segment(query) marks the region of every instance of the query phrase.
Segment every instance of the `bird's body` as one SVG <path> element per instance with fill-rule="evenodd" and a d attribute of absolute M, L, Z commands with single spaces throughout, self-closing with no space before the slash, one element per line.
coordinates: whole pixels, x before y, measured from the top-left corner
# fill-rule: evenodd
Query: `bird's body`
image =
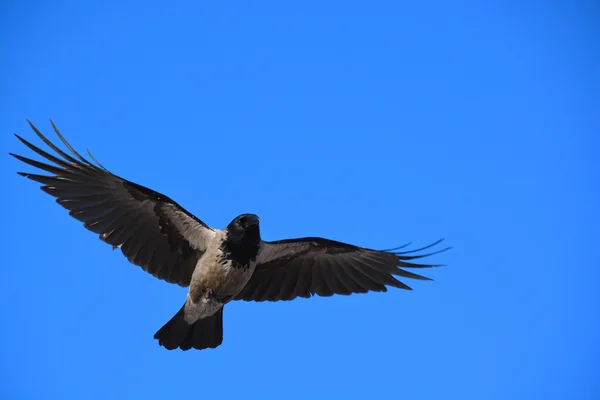
<path fill-rule="evenodd" d="M 227 243 L 227 230 L 217 232 L 206 253 L 200 258 L 192 275 L 190 287 L 188 291 L 186 306 L 186 320 L 192 324 L 196 320 L 213 314 L 225 304 L 233 299 L 243 289 L 254 272 L 257 252 L 250 258 L 239 257 L 224 250 Z"/>
<path fill-rule="evenodd" d="M 59 138 L 72 154 L 68 154 L 53 144 L 30 123 L 33 130 L 60 158 L 40 149 L 17 135 L 22 143 L 57 166 L 51 165 L 13 154 L 20 161 L 54 174 L 50 176 L 27 173 L 18 173 L 42 184 L 42 189 L 52 196 L 89 230 L 99 235 L 101 240 L 120 250 L 128 260 L 159 279 L 189 288 L 184 305 L 154 336 L 162 347 L 181 350 L 215 348 L 223 342 L 223 309 L 228 302 L 237 300 L 254 301 L 285 301 L 301 297 L 343 295 L 373 291 L 386 292 L 388 286 L 404 289 L 411 289 L 393 276 L 424 280 L 430 279 L 399 268 L 425 268 L 437 266 L 432 264 L 417 264 L 410 261 L 446 250 L 441 250 L 431 254 L 409 255 L 438 243 L 419 249 L 401 252 L 396 250 L 375 250 L 317 237 L 290 239 L 269 242 L 261 240 L 258 216 L 251 214 L 241 214 L 222 229 L 211 228 L 167 196 L 112 174 L 90 155 L 97 165 L 91 163 L 76 152 L 52 124 Z"/>
<path fill-rule="evenodd" d="M 222 308 L 242 291 L 254 273 L 257 257 L 260 250 L 260 236 L 258 228 L 258 217 L 251 214 L 244 214 L 237 217 L 224 230 L 216 230 L 212 238 L 208 241 L 206 250 L 197 262 L 192 274 L 186 301 L 179 313 L 157 332 L 155 336 L 163 346 L 170 349 L 183 346 L 187 337 L 192 337 L 188 341 L 194 347 L 210 347 L 214 344 L 218 345 L 222 339 L 222 331 L 214 337 L 206 338 L 195 338 L 196 332 L 212 331 L 223 327 L 214 324 L 222 324 Z"/>

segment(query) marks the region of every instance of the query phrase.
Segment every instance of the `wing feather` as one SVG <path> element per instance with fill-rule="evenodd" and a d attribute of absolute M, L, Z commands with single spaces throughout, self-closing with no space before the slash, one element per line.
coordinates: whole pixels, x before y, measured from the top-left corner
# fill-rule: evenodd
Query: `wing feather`
<path fill-rule="evenodd" d="M 348 295 L 352 293 L 365 293 L 369 291 L 386 292 L 390 286 L 411 291 L 409 286 L 395 277 L 423 280 L 431 279 L 400 268 L 428 268 L 440 266 L 440 264 L 417 264 L 409 261 L 433 255 L 450 249 L 446 248 L 427 254 L 414 254 L 415 252 L 428 249 L 441 242 L 441 240 L 419 249 L 398 252 L 408 245 L 389 250 L 375 250 L 356 246 L 323 238 L 302 238 L 268 242 L 263 242 L 254 273 L 246 286 L 235 299 L 250 301 L 268 301 L 291 300 L 298 297 L 329 296 L 336 294 Z"/>
<path fill-rule="evenodd" d="M 22 172 L 18 174 L 41 184 L 41 189 L 55 198 L 57 203 L 68 210 L 72 217 L 82 222 L 85 228 L 99 235 L 100 239 L 116 248 L 120 247 L 122 253 L 132 263 L 160 279 L 183 286 L 189 285 L 193 269 L 214 236 L 215 231 L 168 197 L 160 193 L 110 173 L 87 151 L 90 157 L 96 164 L 90 162 L 73 149 L 51 120 L 51 125 L 59 139 L 72 155 L 62 150 L 43 135 L 32 123 L 28 121 L 34 132 L 56 155 L 50 153 L 15 135 L 25 146 L 54 165 L 10 153 L 15 158 L 26 164 L 51 174 L 50 176 Z"/>

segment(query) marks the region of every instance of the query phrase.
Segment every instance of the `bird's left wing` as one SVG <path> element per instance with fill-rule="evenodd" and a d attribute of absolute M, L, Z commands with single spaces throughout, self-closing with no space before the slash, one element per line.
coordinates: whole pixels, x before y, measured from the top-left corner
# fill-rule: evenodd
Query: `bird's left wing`
<path fill-rule="evenodd" d="M 87 229 L 99 235 L 101 240 L 121 250 L 131 263 L 139 266 L 157 278 L 183 286 L 188 286 L 197 262 L 206 250 L 209 242 L 215 235 L 215 231 L 165 195 L 112 174 L 90 155 L 97 165 L 91 163 L 76 152 L 67 142 L 52 123 L 53 128 L 62 142 L 71 151 L 72 157 L 52 143 L 29 122 L 32 129 L 60 158 L 48 153 L 16 135 L 23 144 L 56 165 L 51 165 L 13 154 L 20 161 L 53 174 L 49 176 L 20 172 L 19 174 L 42 184 L 42 190 L 54 197 L 58 203 L 70 211 L 70 215 L 82 222 Z"/>
<path fill-rule="evenodd" d="M 440 266 L 435 264 L 418 264 L 409 261 L 432 255 L 447 250 L 447 248 L 428 254 L 410 255 L 438 244 L 441 240 L 423 248 L 398 253 L 399 248 L 383 251 L 370 249 L 321 238 L 302 238 L 270 242 L 263 242 L 254 273 L 245 287 L 235 299 L 250 301 L 268 301 L 291 300 L 297 297 L 326 296 L 337 294 L 365 293 L 369 291 L 386 292 L 388 286 L 411 290 L 409 286 L 398 280 L 393 276 L 424 280 L 430 279 L 399 268 L 424 268 Z"/>

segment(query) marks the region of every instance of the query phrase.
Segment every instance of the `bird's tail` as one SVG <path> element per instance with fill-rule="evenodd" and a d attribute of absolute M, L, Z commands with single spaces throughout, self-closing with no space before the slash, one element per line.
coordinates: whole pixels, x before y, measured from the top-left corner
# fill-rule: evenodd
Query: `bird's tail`
<path fill-rule="evenodd" d="M 180 348 L 181 350 L 214 348 L 218 347 L 223 342 L 223 307 L 213 315 L 197 321 L 191 325 L 186 322 L 184 316 L 184 305 L 174 317 L 155 333 L 154 338 L 158 340 L 160 345 L 169 350 Z"/>

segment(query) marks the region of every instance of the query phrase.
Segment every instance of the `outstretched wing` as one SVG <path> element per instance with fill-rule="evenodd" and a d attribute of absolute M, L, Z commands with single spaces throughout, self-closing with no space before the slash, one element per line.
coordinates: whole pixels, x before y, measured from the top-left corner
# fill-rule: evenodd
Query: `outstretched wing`
<path fill-rule="evenodd" d="M 439 253 L 448 249 L 443 249 L 430 254 L 410 255 L 438 244 L 441 240 L 423 248 L 409 251 L 397 252 L 400 248 L 381 251 L 364 248 L 322 238 L 301 238 L 270 242 L 263 242 L 263 248 L 257 260 L 257 266 L 249 282 L 235 300 L 258 301 L 267 301 L 290 300 L 300 297 L 308 298 L 314 295 L 329 296 L 336 294 L 348 295 L 354 293 L 365 293 L 369 291 L 386 292 L 388 286 L 411 290 L 409 286 L 398 280 L 393 276 L 424 280 L 430 279 L 399 268 L 424 268 L 440 266 L 433 264 L 416 264 L 408 261 Z"/>
<path fill-rule="evenodd" d="M 62 142 L 71 152 L 73 156 L 64 152 L 52 143 L 32 124 L 28 121 L 34 131 L 60 158 L 48 153 L 16 135 L 23 144 L 56 165 L 51 165 L 10 153 L 14 157 L 25 163 L 53 174 L 49 176 L 20 172 L 19 174 L 42 184 L 41 189 L 56 198 L 57 203 L 69 210 L 69 214 L 83 223 L 85 228 L 100 235 L 100 239 L 116 248 L 119 247 L 128 260 L 159 279 L 183 286 L 188 286 L 196 263 L 205 251 L 210 240 L 216 232 L 166 196 L 147 188 L 114 175 L 107 170 L 88 152 L 97 165 L 90 162 L 77 153 L 66 141 L 52 122 L 52 126 Z"/>

